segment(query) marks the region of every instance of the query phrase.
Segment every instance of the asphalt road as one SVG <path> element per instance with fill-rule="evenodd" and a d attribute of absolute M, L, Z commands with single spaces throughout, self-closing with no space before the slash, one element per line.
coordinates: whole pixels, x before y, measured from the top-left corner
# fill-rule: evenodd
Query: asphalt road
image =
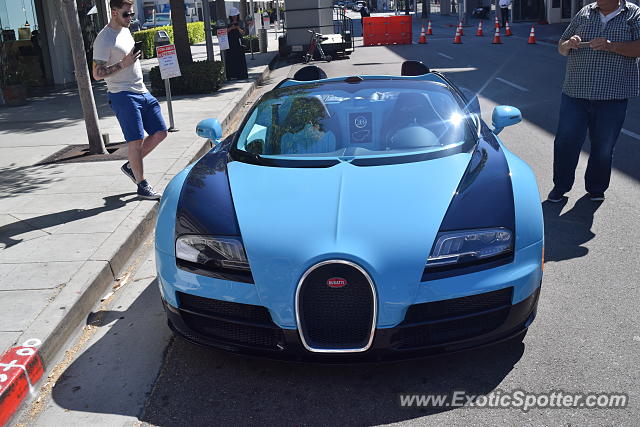
<path fill-rule="evenodd" d="M 611 186 L 604 204 L 593 203 L 584 197 L 583 178 L 589 148 L 586 144 L 578 169 L 576 184 L 567 202 L 554 205 L 543 203 L 546 226 L 546 268 L 537 318 L 522 345 L 502 345 L 452 356 L 381 365 L 331 366 L 292 364 L 236 356 L 195 346 L 170 335 L 161 309 L 150 244 L 140 250 L 121 286 L 93 316 L 66 360 L 59 366 L 49 388 L 19 421 L 29 425 L 220 425 L 436 424 L 459 425 L 636 425 L 640 417 L 640 376 L 639 369 L 640 337 L 639 242 L 640 158 L 640 102 L 631 101 L 624 129 L 617 147 Z M 428 45 L 360 48 L 349 59 L 320 64 L 330 76 L 358 74 L 397 74 L 404 59 L 419 59 L 438 71 L 442 70 L 458 84 L 479 92 L 484 121 L 489 122 L 493 106 L 505 104 L 520 107 L 525 121 L 507 129 L 500 135 L 507 147 L 528 162 L 535 171 L 543 198 L 551 187 L 552 148 L 565 61 L 550 45 L 527 45 L 526 39 L 504 38 L 504 45 L 492 46 L 488 37 L 465 36 L 463 45 L 452 45 L 450 38 L 431 38 Z M 538 394 L 560 390 L 582 394 L 608 392 L 629 394 L 629 406 L 624 409 L 550 409 L 440 408 L 406 409 L 398 405 L 398 393 L 452 393 L 460 389 L 474 395 L 520 390 Z M 299 67 L 283 63 L 272 75 L 273 85 Z"/>

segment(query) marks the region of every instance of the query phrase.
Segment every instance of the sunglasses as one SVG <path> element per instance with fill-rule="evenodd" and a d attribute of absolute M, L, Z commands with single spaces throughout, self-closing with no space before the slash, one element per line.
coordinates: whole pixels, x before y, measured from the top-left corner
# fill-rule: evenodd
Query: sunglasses
<path fill-rule="evenodd" d="M 135 12 L 123 12 L 122 15 L 122 17 L 126 19 L 127 18 L 135 16 Z"/>

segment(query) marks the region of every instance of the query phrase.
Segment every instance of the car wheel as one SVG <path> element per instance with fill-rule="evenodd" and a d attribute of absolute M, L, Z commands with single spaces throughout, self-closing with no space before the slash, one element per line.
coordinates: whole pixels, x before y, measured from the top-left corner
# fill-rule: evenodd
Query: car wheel
<path fill-rule="evenodd" d="M 332 58 L 332 56 L 330 55 L 326 55 L 325 57 L 325 61 L 327 62 L 331 62 Z"/>

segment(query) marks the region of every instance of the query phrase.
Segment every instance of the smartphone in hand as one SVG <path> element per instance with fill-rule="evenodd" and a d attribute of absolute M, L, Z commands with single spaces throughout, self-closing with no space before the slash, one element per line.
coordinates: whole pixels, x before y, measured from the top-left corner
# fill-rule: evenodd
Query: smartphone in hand
<path fill-rule="evenodd" d="M 143 43 L 144 42 L 135 42 L 133 53 L 135 54 L 141 51 Z"/>

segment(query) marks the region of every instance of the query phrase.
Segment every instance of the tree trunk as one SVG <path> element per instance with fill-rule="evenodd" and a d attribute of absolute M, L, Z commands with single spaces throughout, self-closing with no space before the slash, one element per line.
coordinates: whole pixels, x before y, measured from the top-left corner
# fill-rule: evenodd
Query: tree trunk
<path fill-rule="evenodd" d="M 216 4 L 216 17 L 218 21 L 218 23 L 221 19 L 225 24 L 224 24 L 226 27 L 227 17 L 227 16 L 225 4 L 224 0 L 215 0 Z"/>
<path fill-rule="evenodd" d="M 84 117 L 91 154 L 106 154 L 107 152 L 103 142 L 99 126 L 98 117 L 89 76 L 82 35 L 79 21 L 76 0 L 61 0 L 61 8 L 72 51 L 76 79 Z"/>
<path fill-rule="evenodd" d="M 184 0 L 170 0 L 171 17 L 174 35 L 174 43 L 176 47 L 177 58 L 180 65 L 185 65 L 193 62 L 192 56 L 190 48 L 186 24 L 185 7 Z"/>
<path fill-rule="evenodd" d="M 247 0 L 240 0 L 240 8 L 239 6 L 240 14 L 240 18 L 246 25 L 246 20 L 247 12 L 246 14 L 247 8 Z"/>

